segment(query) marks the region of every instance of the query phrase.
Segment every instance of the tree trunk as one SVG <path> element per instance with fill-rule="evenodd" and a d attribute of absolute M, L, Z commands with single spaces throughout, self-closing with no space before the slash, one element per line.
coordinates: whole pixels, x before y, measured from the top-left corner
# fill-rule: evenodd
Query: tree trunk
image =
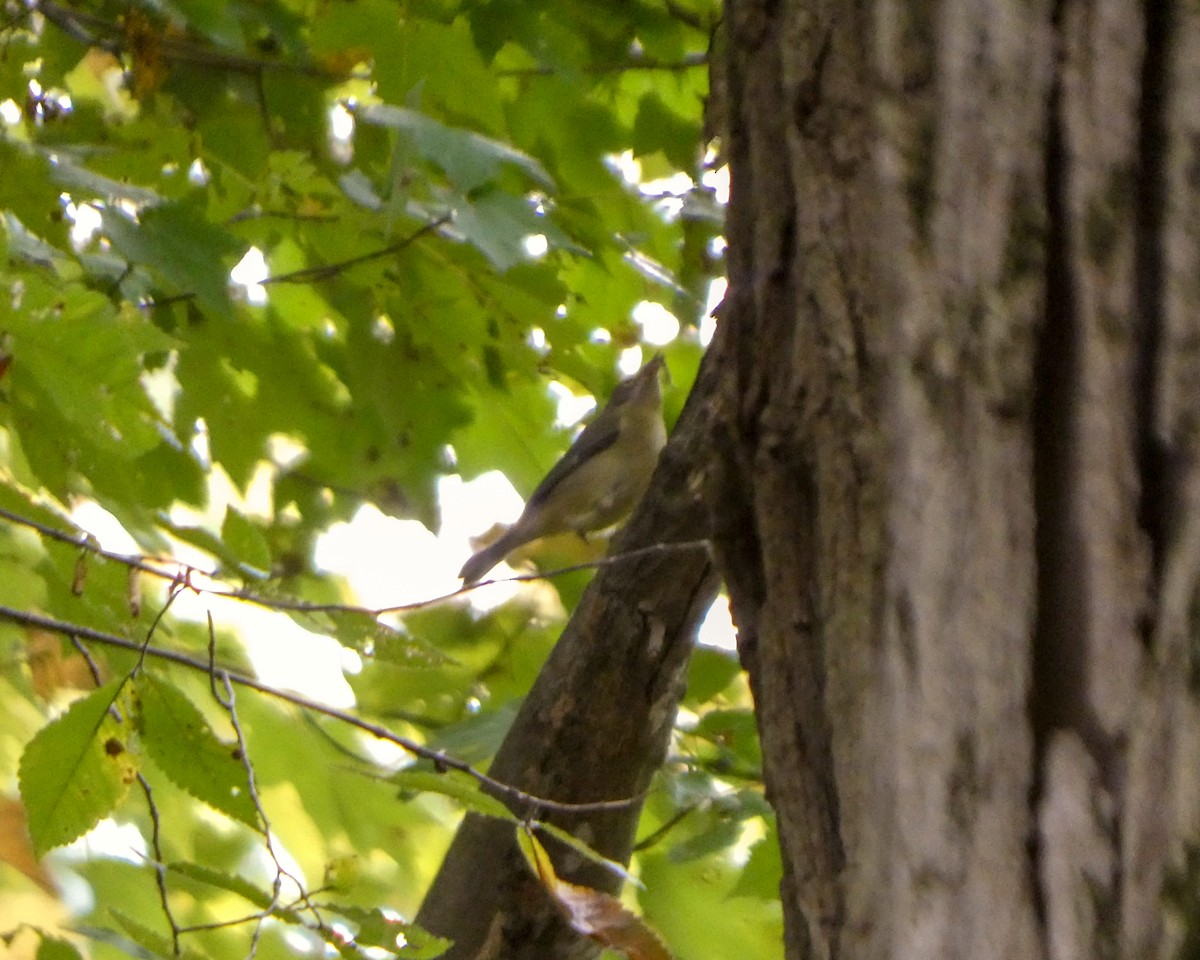
<path fill-rule="evenodd" d="M 1173 868 L 1193 891 L 1198 716 L 1189 681 L 1200 553 L 1200 486 L 1196 465 L 1200 403 L 1200 205 L 1194 184 L 1200 148 L 1200 15 L 1184 4 L 1073 0 L 934 3 L 728 0 L 729 291 L 717 347 L 721 379 L 709 497 L 718 552 L 756 699 L 770 796 L 779 815 L 788 957 L 1066 958 L 1167 956 L 1196 936 L 1165 908 L 1164 885 Z"/>

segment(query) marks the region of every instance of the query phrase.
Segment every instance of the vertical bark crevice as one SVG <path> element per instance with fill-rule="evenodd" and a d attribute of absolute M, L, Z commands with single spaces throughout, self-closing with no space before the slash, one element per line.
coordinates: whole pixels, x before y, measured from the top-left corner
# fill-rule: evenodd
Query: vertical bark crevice
<path fill-rule="evenodd" d="M 1150 812 L 1162 797 L 1151 764 L 1163 757 L 1150 653 L 1157 613 L 1145 603 L 1159 576 L 1167 518 L 1159 422 L 1159 367 L 1164 336 L 1162 319 L 1165 107 L 1167 20 L 1162 5 L 1056 0 L 1051 21 L 1059 50 L 1049 97 L 1045 192 L 1048 221 L 1044 319 L 1038 342 L 1033 416 L 1037 591 L 1030 712 L 1035 734 L 1036 778 L 1031 801 L 1038 827 L 1033 865 L 1042 930 L 1050 956 L 1137 955 L 1161 936 L 1152 913 L 1162 870 Z"/>
<path fill-rule="evenodd" d="M 1133 577 L 1139 569 L 1136 549 L 1118 523 L 1111 532 L 1095 530 L 1097 511 L 1111 510 L 1120 519 L 1131 497 L 1141 497 L 1140 519 L 1147 523 L 1146 503 L 1159 501 L 1123 469 L 1136 458 L 1145 473 L 1156 392 L 1154 369 L 1161 339 L 1158 328 L 1161 264 L 1153 223 L 1161 218 L 1161 188 L 1141 181 L 1161 174 L 1160 146 L 1146 148 L 1161 139 L 1161 120 L 1144 117 L 1146 102 L 1111 105 L 1114 113 L 1140 141 L 1124 143 L 1092 126 L 1099 99 L 1112 93 L 1101 80 L 1106 44 L 1152 79 L 1158 69 L 1145 63 L 1155 52 L 1117 35 L 1112 6 L 1100 11 L 1072 0 L 1055 3 L 1052 24 L 1060 49 L 1048 100 L 1048 135 L 1045 159 L 1047 246 L 1044 317 L 1037 348 L 1033 418 L 1038 609 L 1033 645 L 1034 673 L 1030 707 L 1041 765 L 1047 740 L 1055 729 L 1075 730 L 1097 759 L 1105 789 L 1120 792 L 1122 730 L 1133 695 L 1121 680 L 1121 701 L 1095 683 L 1098 672 L 1118 666 L 1102 660 L 1117 653 L 1136 665 L 1136 657 L 1121 641 L 1122 617 L 1142 603 L 1117 603 L 1106 593 L 1120 563 L 1129 563 Z M 1129 399 L 1102 414 L 1094 402 L 1096 392 L 1120 391 Z M 1117 92 L 1133 91 L 1145 101 L 1161 101 L 1161 76 L 1149 93 L 1130 78 Z M 1137 262 L 1126 274 L 1126 256 Z M 1089 639 L 1089 626 L 1101 632 Z"/>
<path fill-rule="evenodd" d="M 1083 340 L 1088 334 L 1079 272 L 1084 238 L 1078 235 L 1074 158 L 1079 146 L 1071 141 L 1067 105 L 1066 73 L 1075 66 L 1068 63 L 1067 15 L 1071 0 L 1057 0 L 1051 16 L 1058 50 L 1048 96 L 1045 159 L 1046 252 L 1044 314 L 1035 352 L 1032 418 L 1036 585 L 1036 613 L 1031 650 L 1030 712 L 1034 739 L 1034 775 L 1030 809 L 1038 826 L 1030 842 L 1033 902 L 1048 957 L 1068 956 L 1098 943 L 1098 917 L 1110 916 L 1116 911 L 1099 908 L 1112 860 L 1103 853 L 1114 843 L 1087 804 L 1103 790 L 1102 779 L 1113 767 L 1096 760 L 1107 753 L 1101 725 L 1093 718 L 1087 682 L 1089 647 L 1080 634 L 1092 603 L 1088 578 L 1080 575 L 1080 562 L 1087 549 L 1081 530 L 1080 471 L 1083 467 L 1080 408 L 1086 375 Z M 1095 879 L 1096 902 L 1076 905 L 1073 919 L 1064 920 L 1064 908 L 1083 875 Z"/>
<path fill-rule="evenodd" d="M 1153 584 L 1160 582 L 1173 509 L 1169 473 L 1169 439 L 1164 434 L 1160 408 L 1162 350 L 1164 341 L 1164 228 L 1167 181 L 1167 152 L 1166 107 L 1172 3 L 1149 3 L 1145 10 L 1145 47 L 1139 115 L 1137 185 L 1136 262 L 1135 394 L 1140 486 L 1139 523 L 1149 538 Z M 1152 624 L 1142 623 L 1143 638 L 1149 643 Z"/>
<path fill-rule="evenodd" d="M 1069 726 L 1070 677 L 1081 675 L 1081 648 L 1065 642 L 1064 634 L 1083 607 L 1077 584 L 1064 575 L 1073 551 L 1071 526 L 1067 521 L 1070 505 L 1070 448 L 1073 436 L 1069 404 L 1078 369 L 1076 298 L 1068 253 L 1067 192 L 1062 110 L 1062 80 L 1057 57 L 1047 104 L 1047 137 L 1045 160 L 1046 255 L 1044 316 L 1035 355 L 1032 415 L 1037 610 L 1032 645 L 1033 666 L 1030 693 L 1030 706 L 1034 743 L 1035 773 L 1031 807 L 1036 814 L 1048 793 L 1047 768 L 1052 731 Z M 1043 850 L 1039 849 L 1040 832 L 1031 837 L 1034 904 L 1044 939 L 1048 935 L 1049 909 L 1039 875 L 1044 873 Z M 1056 3 L 1053 18 L 1054 33 L 1060 34 L 1063 3 Z"/>
<path fill-rule="evenodd" d="M 1082 645 L 1070 643 L 1071 624 L 1077 623 L 1084 605 L 1078 580 L 1070 576 L 1071 558 L 1077 554 L 1072 516 L 1071 477 L 1075 431 L 1072 404 L 1079 378 L 1079 317 L 1072 258 L 1064 120 L 1062 113 L 1063 83 L 1060 61 L 1055 69 L 1047 104 L 1047 139 L 1045 155 L 1046 256 L 1044 316 L 1035 355 L 1032 417 L 1034 492 L 1036 523 L 1037 613 L 1032 647 L 1033 669 L 1030 705 L 1037 757 L 1044 760 L 1047 737 L 1054 728 L 1070 727 L 1083 706 L 1071 680 L 1082 675 Z M 1061 35 L 1063 3 L 1056 4 L 1052 23 L 1056 35 Z M 1039 770 L 1034 790 L 1041 790 Z"/>

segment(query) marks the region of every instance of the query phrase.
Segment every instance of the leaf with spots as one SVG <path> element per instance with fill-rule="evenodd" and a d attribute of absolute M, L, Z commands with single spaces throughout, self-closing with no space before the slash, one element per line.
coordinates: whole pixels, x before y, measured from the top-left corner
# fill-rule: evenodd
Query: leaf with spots
<path fill-rule="evenodd" d="M 124 680 L 116 680 L 75 702 L 64 714 L 43 728 L 24 749 L 19 769 L 20 794 L 27 813 L 29 831 L 38 857 L 83 835 L 117 807 L 137 773 L 136 751 L 130 749 L 130 725 L 118 718 L 128 716 L 121 697 Z"/>

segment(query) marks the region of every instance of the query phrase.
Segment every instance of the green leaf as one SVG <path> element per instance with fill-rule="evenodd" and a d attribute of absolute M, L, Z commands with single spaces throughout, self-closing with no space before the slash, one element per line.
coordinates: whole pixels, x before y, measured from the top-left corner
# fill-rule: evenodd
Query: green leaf
<path fill-rule="evenodd" d="M 115 718 L 111 711 L 118 704 L 125 681 L 119 678 L 74 703 L 64 714 L 43 728 L 25 748 L 19 767 L 19 786 L 36 855 L 40 856 L 83 835 L 114 810 L 124 796 L 137 771 L 136 751 L 131 749 L 129 725 Z"/>
<path fill-rule="evenodd" d="M 111 909 L 111 915 L 134 943 L 138 945 L 150 955 L 162 958 L 162 960 L 205 960 L 202 956 L 195 951 L 185 947 L 179 953 L 175 950 L 169 937 L 152 930 L 118 909 Z"/>
<path fill-rule="evenodd" d="M 82 960 L 82 956 L 76 947 L 68 941 L 58 938 L 42 935 L 36 955 L 36 960 Z"/>
<path fill-rule="evenodd" d="M 783 941 L 780 903 L 750 898 L 730 899 L 737 875 L 737 869 L 717 858 L 703 858 L 674 865 L 664 854 L 656 852 L 639 857 L 640 877 L 644 885 L 638 891 L 637 898 L 647 920 L 664 936 L 675 955 L 693 960 L 719 960 L 733 956 L 746 960 L 777 960 L 781 956 L 780 945 Z M 713 918 L 720 918 L 722 937 L 713 937 Z M 732 952 L 729 943 L 737 945 Z"/>
<path fill-rule="evenodd" d="M 168 682 L 148 673 L 142 673 L 137 680 L 140 726 L 143 744 L 160 769 L 178 786 L 190 794 L 229 816 L 257 829 L 260 825 L 246 770 L 235 743 L 225 743 L 217 739 L 200 712 L 182 692 Z"/>
<path fill-rule="evenodd" d="M 206 0 L 174 0 L 173 7 L 183 15 L 190 27 L 204 34 L 221 46 L 238 50 L 243 49 L 244 43 L 237 13 L 241 12 L 238 7 Z"/>
<path fill-rule="evenodd" d="M 718 816 L 714 817 L 710 816 L 704 829 L 690 837 L 672 845 L 669 850 L 671 861 L 680 863 L 712 855 L 731 848 L 740 840 L 743 830 L 743 825 L 735 819 Z"/>
<path fill-rule="evenodd" d="M 633 133 L 633 150 L 640 155 L 661 151 L 679 170 L 690 170 L 695 164 L 697 145 L 700 139 L 699 111 L 692 111 L 690 117 L 685 117 L 668 108 L 658 93 L 647 93 L 641 98 Z"/>
<path fill-rule="evenodd" d="M 509 165 L 519 168 L 543 187 L 553 189 L 554 181 L 541 163 L 527 154 L 511 146 L 468 130 L 452 127 L 415 110 L 383 104 L 372 104 L 359 107 L 355 114 L 364 122 L 398 131 L 411 138 L 424 158 L 442 168 L 458 190 L 466 192 L 496 178 L 503 167 Z"/>
<path fill-rule="evenodd" d="M 528 259 L 524 243 L 527 237 L 548 228 L 535 211 L 529 200 L 494 189 L 481 192 L 470 201 L 456 206 L 454 224 L 488 259 L 496 269 L 503 272 Z"/>
<path fill-rule="evenodd" d="M 170 872 L 210 887 L 234 893 L 261 910 L 268 910 L 274 905 L 274 898 L 270 892 L 260 889 L 248 880 L 229 874 L 206 865 L 190 862 L 177 862 L 169 864 Z"/>
<path fill-rule="evenodd" d="M 773 828 L 764 839 L 757 842 L 751 849 L 748 860 L 742 868 L 730 896 L 754 897 L 766 901 L 773 902 L 779 898 L 782 868 L 778 839 Z"/>
<path fill-rule="evenodd" d="M 382 89 L 392 77 L 396 95 L 384 96 L 391 101 L 419 107 L 431 114 L 445 117 L 456 123 L 468 123 L 476 129 L 493 132 L 502 124 L 510 90 L 504 91 L 495 74 L 488 69 L 473 42 L 468 26 L 457 12 L 466 6 L 458 0 L 422 0 L 427 16 L 406 18 L 399 24 L 405 56 L 397 58 L 394 47 L 377 46 L 376 61 Z"/>
<path fill-rule="evenodd" d="M 169 519 L 163 519 L 162 526 L 184 543 L 190 544 L 227 561 L 235 568 L 238 564 L 237 558 L 227 551 L 223 540 L 208 530 L 201 527 L 185 526 L 171 522 Z"/>
<path fill-rule="evenodd" d="M 45 159 L 33 151 L 14 144 L 6 137 L 0 137 L 0 206 L 3 210 L 3 228 L 7 235 L 11 253 L 25 261 L 64 268 L 72 258 L 69 253 L 60 204 L 56 198 L 61 189 L 52 182 L 52 169 Z"/>
<path fill-rule="evenodd" d="M 15 414 L 25 437 L 52 443 L 78 465 L 79 455 L 70 453 L 72 446 L 128 461 L 162 443 L 158 414 L 141 383 L 145 355 L 174 347 L 176 342 L 132 309 L 115 311 L 106 297 L 75 284 L 57 285 L 32 277 L 25 281 L 21 309 L 7 310 L 7 298 L 0 298 L 0 321 L 11 339 L 14 362 L 6 377 L 12 385 Z M 61 418 L 60 436 L 39 436 L 52 426 L 49 416 Z"/>
<path fill-rule="evenodd" d="M 631 881 L 638 884 L 623 864 L 605 857 L 593 849 L 581 839 L 553 824 L 545 822 L 537 822 L 532 825 L 538 830 L 562 842 L 584 858 L 602 867 L 619 877 L 624 881 Z"/>
<path fill-rule="evenodd" d="M 378 909 L 365 909 L 344 905 L 336 905 L 335 910 L 358 927 L 352 942 L 358 947 L 377 947 L 409 960 L 429 960 L 442 954 L 451 945 L 451 941 L 435 936 L 414 925 L 389 915 Z M 403 937 L 403 946 L 398 946 L 398 940 Z"/>
<path fill-rule="evenodd" d="M 484 763 L 494 756 L 517 715 L 520 705 L 520 701 L 513 701 L 485 711 L 467 715 L 463 719 L 440 728 L 426 743 L 432 749 L 439 750 L 472 764 Z"/>
<path fill-rule="evenodd" d="M 53 180 L 76 191 L 82 191 L 110 201 L 117 200 L 126 200 L 141 204 L 151 204 L 161 202 L 163 198 L 153 190 L 120 181 L 95 172 L 65 158 L 56 158 L 51 165 Z"/>
<path fill-rule="evenodd" d="M 331 635 L 341 644 L 375 660 L 400 665 L 426 667 L 453 664 L 453 658 L 423 639 L 383 623 L 368 611 L 334 609 L 321 611 L 298 611 L 292 613 L 292 618 L 302 626 L 315 632 Z"/>
<path fill-rule="evenodd" d="M 270 549 L 261 531 L 244 515 L 233 507 L 227 506 L 221 530 L 221 539 L 226 548 L 239 560 L 239 567 L 258 576 L 264 576 L 270 573 L 272 565 Z"/>
<path fill-rule="evenodd" d="M 168 203 L 142 209 L 136 222 L 117 210 L 106 208 L 102 211 L 103 229 L 115 248 L 132 262 L 152 267 L 171 285 L 173 294 L 195 296 L 200 304 L 220 314 L 229 314 L 232 310 L 228 289 L 232 257 L 241 245 L 232 235 L 208 222 L 201 205 L 203 198 L 192 201 Z"/>
<path fill-rule="evenodd" d="M 762 763 L 761 747 L 758 740 L 757 725 L 753 712 L 748 709 L 722 709 L 709 711 L 702 716 L 694 731 L 696 735 L 707 739 L 728 753 L 748 770 L 759 770 Z"/>
<path fill-rule="evenodd" d="M 737 657 L 732 653 L 701 646 L 693 652 L 689 667 L 687 693 L 687 702 L 700 704 L 705 703 L 727 688 L 739 674 L 741 670 Z"/>
<path fill-rule="evenodd" d="M 516 818 L 502 802 L 482 791 L 479 783 L 466 774 L 452 770 L 441 773 L 430 771 L 407 769 L 394 774 L 388 780 L 402 790 L 440 794 L 455 800 L 468 810 L 486 816 L 515 822 Z"/>
<path fill-rule="evenodd" d="M 528 496 L 569 445 L 568 438 L 548 428 L 547 421 L 553 417 L 554 404 L 544 382 L 517 383 L 502 392 L 486 388 L 480 390 L 471 423 L 454 433 L 454 443 L 460 471 L 468 480 L 490 469 L 500 469 Z"/>

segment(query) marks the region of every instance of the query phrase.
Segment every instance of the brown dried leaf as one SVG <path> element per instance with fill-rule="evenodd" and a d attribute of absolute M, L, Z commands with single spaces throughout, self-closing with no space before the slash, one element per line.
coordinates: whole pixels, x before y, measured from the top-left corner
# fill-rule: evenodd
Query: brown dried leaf
<path fill-rule="evenodd" d="M 44 700 L 49 701 L 62 689 L 83 690 L 95 689 L 96 684 L 86 660 L 77 653 L 64 656 L 61 639 L 57 634 L 40 630 L 30 630 L 27 634 L 27 660 L 31 674 L 31 684 L 35 693 Z"/>
<path fill-rule="evenodd" d="M 133 86 L 134 96 L 140 100 L 159 89 L 165 82 L 170 69 L 163 54 L 163 42 L 166 36 L 163 30 L 146 15 L 138 10 L 131 10 L 124 18 L 124 27 L 126 47 L 132 60 Z"/>
<path fill-rule="evenodd" d="M 522 850 L 541 883 L 550 894 L 574 930 L 611 949 L 621 952 L 632 960 L 674 960 L 660 938 L 644 921 L 607 893 L 564 881 L 557 877 L 548 853 L 528 828 L 522 830 Z"/>
<path fill-rule="evenodd" d="M 42 868 L 35 855 L 27 828 L 24 807 L 17 798 L 0 797 L 0 862 L 7 863 L 32 880 L 45 891 L 53 893 L 54 888 L 49 876 Z"/>
<path fill-rule="evenodd" d="M 131 566 L 128 573 L 128 597 L 130 613 L 133 618 L 140 618 L 142 607 L 142 575 L 140 570 Z"/>

